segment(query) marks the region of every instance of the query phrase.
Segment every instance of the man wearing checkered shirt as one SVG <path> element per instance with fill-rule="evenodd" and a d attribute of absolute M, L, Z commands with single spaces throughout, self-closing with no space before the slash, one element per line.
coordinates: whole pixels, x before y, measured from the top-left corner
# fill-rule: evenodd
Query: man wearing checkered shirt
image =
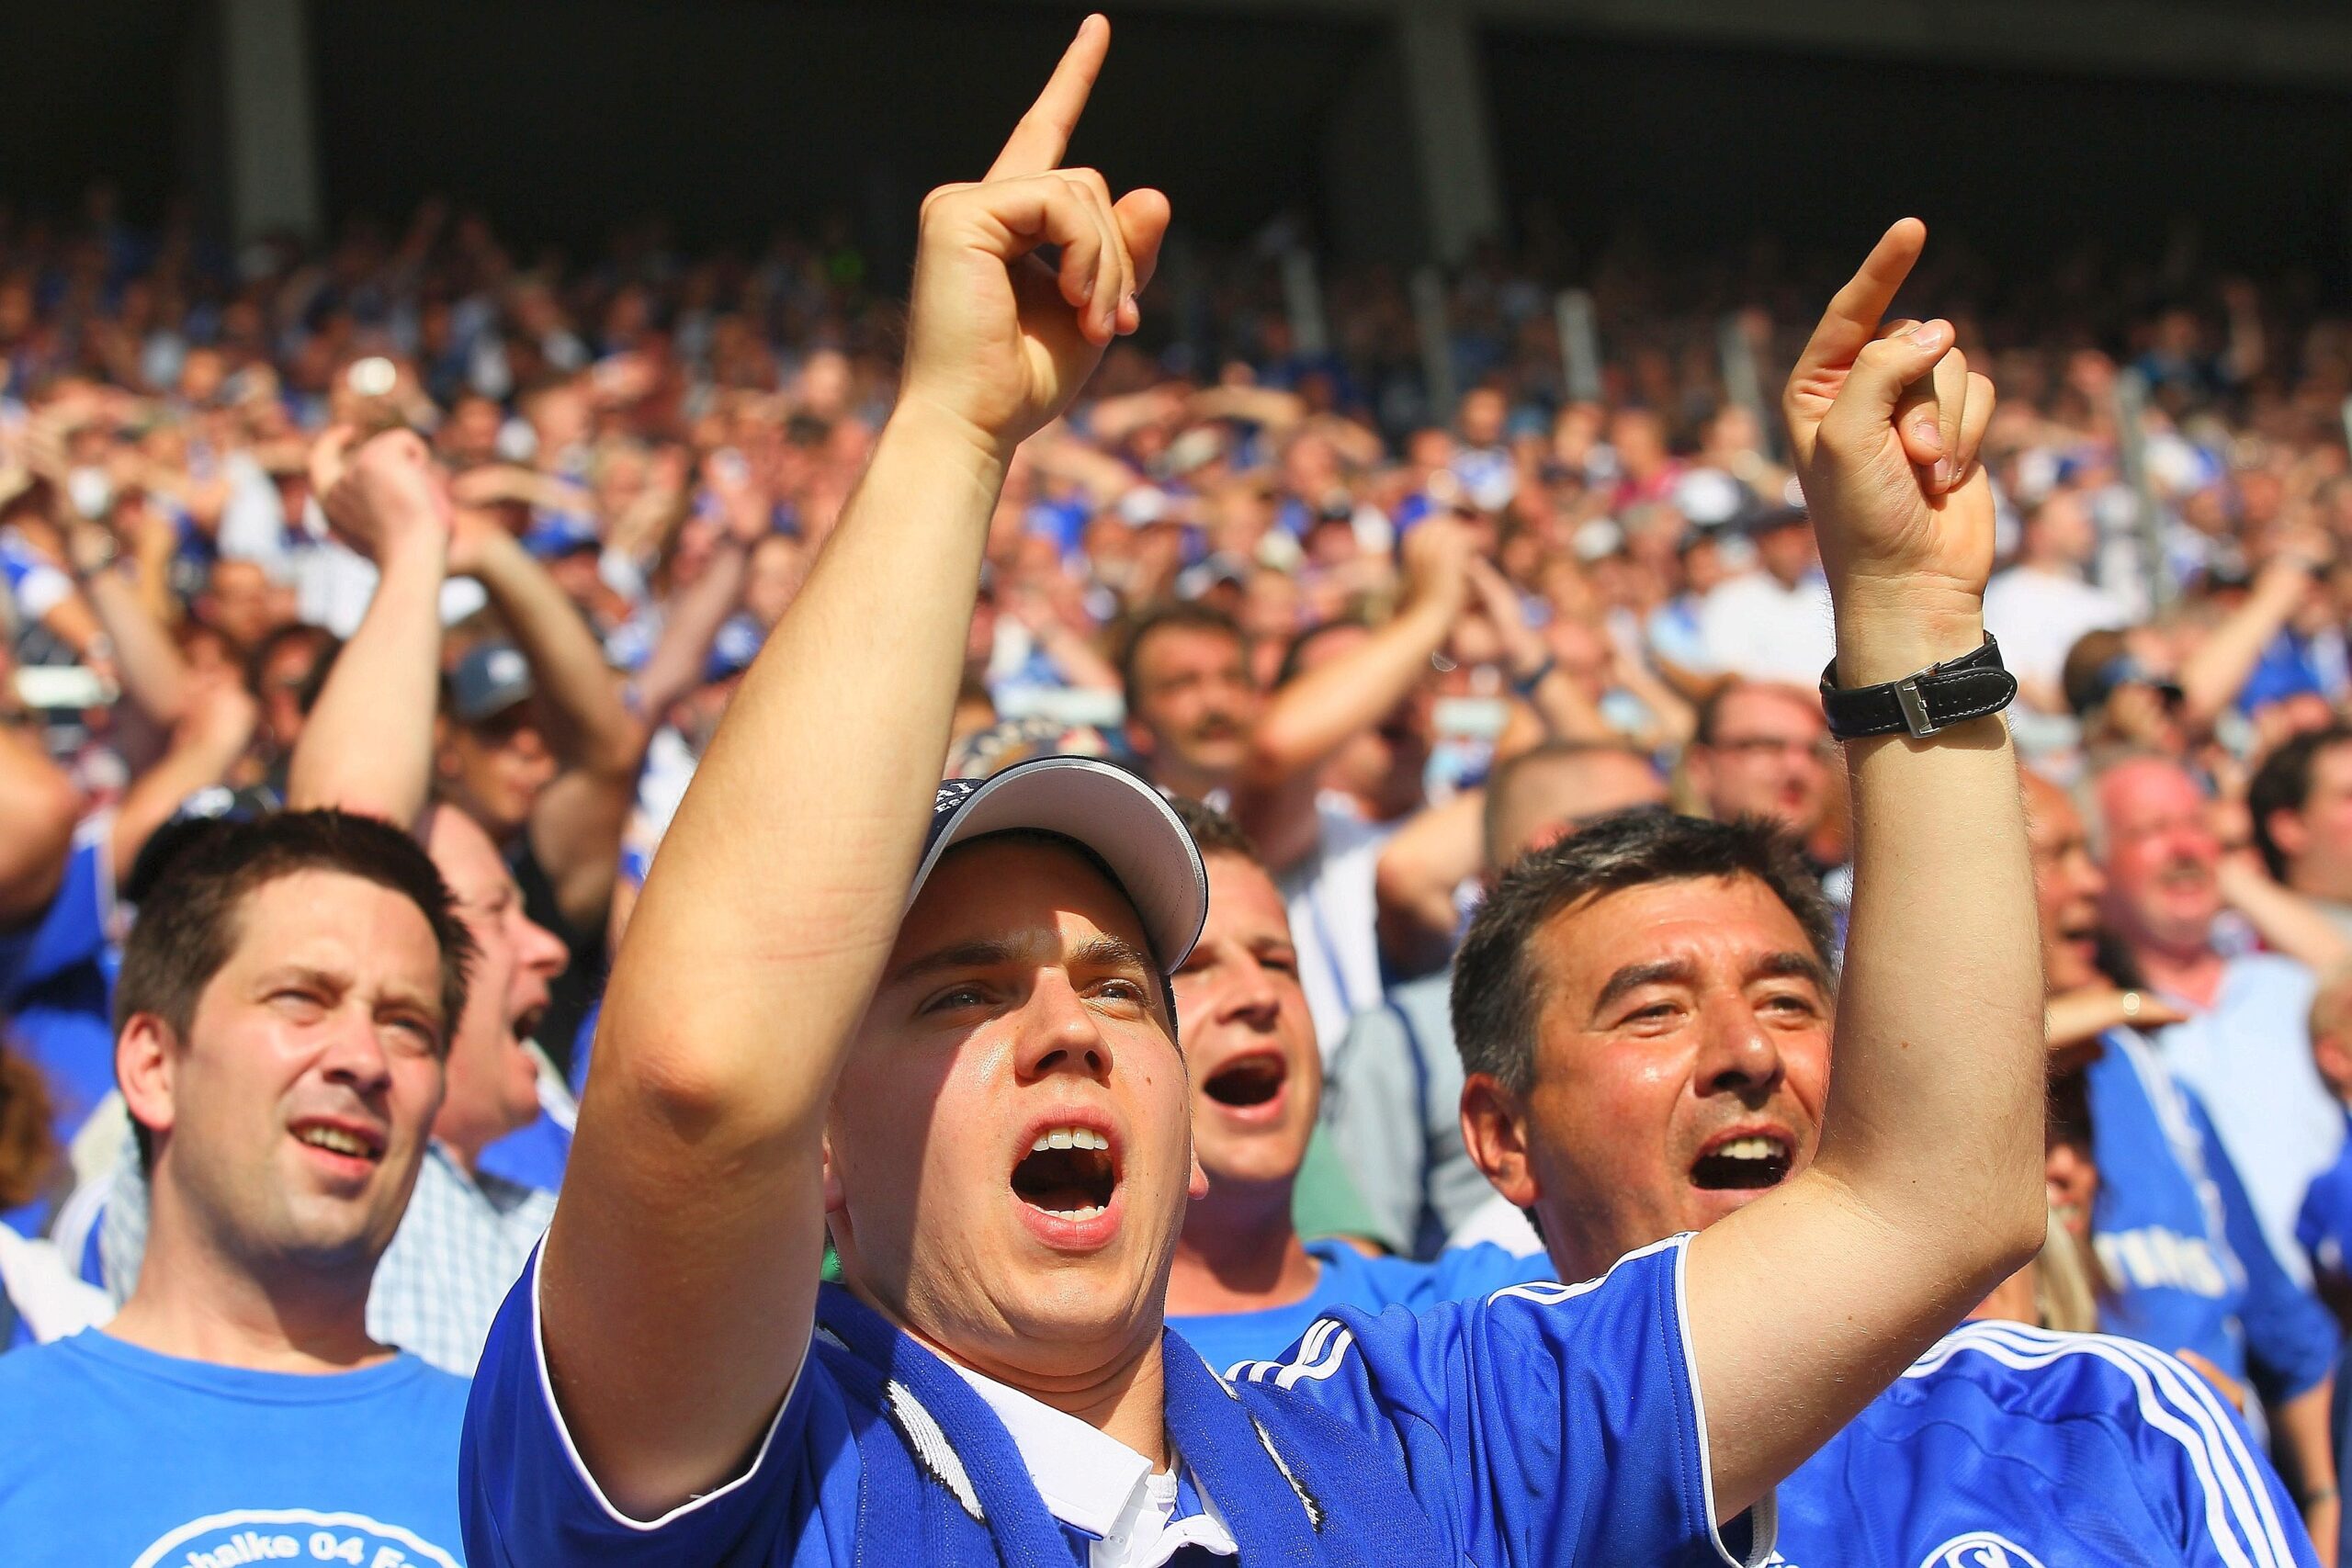
<path fill-rule="evenodd" d="M 400 1228 L 379 1264 L 368 1302 L 368 1328 L 374 1337 L 460 1375 L 470 1375 L 497 1308 L 552 1214 L 555 1194 L 510 1183 L 478 1168 L 483 1148 L 534 1121 L 539 1112 L 536 1060 L 525 1044 L 567 955 L 560 940 L 526 917 L 514 878 L 484 830 L 454 808 L 427 809 L 422 836 L 432 861 L 454 894 L 457 909 L 479 950 L 464 1010 L 451 1036 L 446 1097 L 433 1124 L 433 1142 Z M 96 1232 L 105 1286 L 120 1301 L 132 1291 L 146 1237 L 146 1189 L 135 1162 L 125 1160 L 112 1177 Z M 322 705 L 346 671 L 339 661 Z"/>

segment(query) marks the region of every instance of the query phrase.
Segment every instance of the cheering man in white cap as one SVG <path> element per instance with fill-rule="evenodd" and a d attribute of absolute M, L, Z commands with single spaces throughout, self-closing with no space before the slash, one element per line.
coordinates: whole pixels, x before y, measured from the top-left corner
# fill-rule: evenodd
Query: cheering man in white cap
<path fill-rule="evenodd" d="M 469 1409 L 460 1494 L 472 1563 L 769 1564 L 1631 1563 L 1746 1561 L 1770 1550 L 1771 1488 L 2042 1241 L 2041 983 L 2015 762 L 1995 710 L 2015 691 L 1981 634 L 1993 507 L 1973 454 L 1992 400 L 1940 321 L 1878 333 L 1924 231 L 1898 224 L 1833 304 L 1791 386 L 1792 426 L 1838 609 L 1832 721 L 1853 746 L 1860 864 L 1839 1027 L 1844 1056 L 1811 1169 L 1697 1237 L 1646 1249 L 1589 1287 L 1528 1286 L 1419 1315 L 1341 1311 L 1313 1325 L 1288 1359 L 1228 1383 L 1162 1325 L 1164 1290 L 1195 1168 L 1168 985 L 1203 917 L 1199 859 L 1162 802 L 1101 764 L 1051 759 L 949 791 L 935 786 L 988 520 L 1016 445 L 1067 406 L 1114 335 L 1130 329 L 1169 217 L 1165 198 L 1057 166 L 1108 43 L 1091 17 L 983 182 L 934 191 L 924 207 L 899 402 L 805 591 L 758 657 L 674 821 L 616 963 L 562 1205 L 492 1335 Z M 819 1285 L 828 1229 L 846 1282 Z"/>

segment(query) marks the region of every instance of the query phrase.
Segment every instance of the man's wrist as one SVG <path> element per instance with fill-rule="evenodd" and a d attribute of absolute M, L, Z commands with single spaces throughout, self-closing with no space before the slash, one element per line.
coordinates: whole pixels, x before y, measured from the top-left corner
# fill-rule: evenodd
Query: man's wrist
<path fill-rule="evenodd" d="M 1902 595 L 1857 593 L 1838 600 L 1834 610 L 1838 686 L 1851 688 L 1899 680 L 1930 666 L 1972 652 L 1984 643 L 1984 628 L 1981 596 L 1957 592 Z"/>
<path fill-rule="evenodd" d="M 973 421 L 918 393 L 901 393 L 876 439 L 877 450 L 886 445 L 920 447 L 928 462 L 952 461 L 976 480 L 992 487 L 1001 487 L 1018 441 L 1009 442 Z"/>

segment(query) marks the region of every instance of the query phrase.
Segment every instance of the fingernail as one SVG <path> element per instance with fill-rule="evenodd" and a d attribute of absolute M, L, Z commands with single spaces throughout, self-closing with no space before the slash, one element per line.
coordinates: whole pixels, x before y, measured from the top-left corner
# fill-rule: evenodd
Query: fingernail
<path fill-rule="evenodd" d="M 1914 423 L 1914 436 L 1926 449 L 1940 451 L 1942 446 L 1939 426 L 1933 417 L 1926 417 Z"/>
<path fill-rule="evenodd" d="M 1951 465 L 1949 457 L 1939 457 L 1933 465 L 1931 478 L 1934 488 L 1940 490 L 1948 488 L 1951 478 Z"/>
<path fill-rule="evenodd" d="M 1922 349 L 1939 346 L 1946 337 L 1947 329 L 1941 321 L 1931 321 L 1921 325 L 1909 334 L 1912 342 Z"/>

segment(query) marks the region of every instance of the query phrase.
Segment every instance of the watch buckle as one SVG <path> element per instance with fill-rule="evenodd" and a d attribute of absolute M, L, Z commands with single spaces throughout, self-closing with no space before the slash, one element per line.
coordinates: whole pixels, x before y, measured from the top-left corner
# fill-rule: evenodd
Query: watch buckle
<path fill-rule="evenodd" d="M 1922 739 L 1937 734 L 1941 728 L 1928 712 L 1915 675 L 1902 678 L 1894 682 L 1894 694 L 1902 713 L 1905 728 L 1912 738 Z"/>

